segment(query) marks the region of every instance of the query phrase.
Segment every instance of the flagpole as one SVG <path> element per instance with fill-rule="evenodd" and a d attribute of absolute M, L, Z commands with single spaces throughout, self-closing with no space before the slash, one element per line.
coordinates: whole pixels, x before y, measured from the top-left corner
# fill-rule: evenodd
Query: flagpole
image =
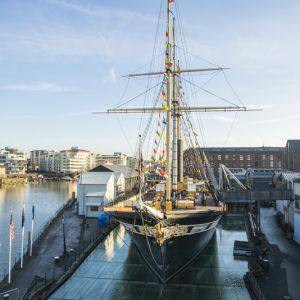
<path fill-rule="evenodd" d="M 12 215 L 12 209 L 11 211 L 10 222 L 9 239 L 9 265 L 8 269 L 9 267 L 8 280 L 8 284 L 12 283 L 11 282 L 11 264 L 12 248 L 12 239 L 14 234 Z"/>
<path fill-rule="evenodd" d="M 9 265 L 8 269 L 9 268 L 8 281 L 9 285 L 11 282 L 11 262 L 12 246 L 12 241 L 10 236 L 9 243 Z"/>
<path fill-rule="evenodd" d="M 33 200 L 32 211 L 32 219 L 31 226 L 30 245 L 30 256 L 32 256 L 33 241 L 33 237 L 34 221 L 34 202 Z"/>
<path fill-rule="evenodd" d="M 22 238 L 21 243 L 21 260 L 20 267 L 23 268 L 23 263 L 24 247 L 24 231 L 25 215 L 25 203 L 23 204 L 22 217 L 22 235 L 21 240 Z"/>

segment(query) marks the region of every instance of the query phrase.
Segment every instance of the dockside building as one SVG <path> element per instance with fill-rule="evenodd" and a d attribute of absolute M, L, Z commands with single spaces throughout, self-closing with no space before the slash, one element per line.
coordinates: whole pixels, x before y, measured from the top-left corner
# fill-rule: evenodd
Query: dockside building
<path fill-rule="evenodd" d="M 217 173 L 220 164 L 224 164 L 229 168 L 240 168 L 245 169 L 249 168 L 278 169 L 283 169 L 285 166 L 285 147 L 207 147 L 205 148 L 201 148 L 205 153 L 211 166 L 214 170 L 215 173 Z M 189 151 L 195 151 L 192 149 L 187 149 L 184 154 L 185 158 L 188 158 Z M 200 151 L 197 148 L 196 151 Z"/>

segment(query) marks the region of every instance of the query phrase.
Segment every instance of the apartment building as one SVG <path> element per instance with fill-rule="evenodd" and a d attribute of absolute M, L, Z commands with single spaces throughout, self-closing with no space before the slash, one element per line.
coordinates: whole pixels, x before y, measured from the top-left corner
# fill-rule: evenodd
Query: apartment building
<path fill-rule="evenodd" d="M 47 150 L 34 150 L 30 151 L 30 161 L 29 166 L 31 170 L 36 171 L 40 170 L 41 158 L 44 155 L 48 154 L 49 151 Z"/>
<path fill-rule="evenodd" d="M 64 150 L 60 151 L 60 168 L 62 173 L 69 174 L 80 173 L 78 172 L 86 171 L 92 169 L 95 165 L 95 155 L 89 151 L 80 149 L 77 148 L 79 147 L 72 147 L 72 148 L 68 150 Z"/>
<path fill-rule="evenodd" d="M 0 165 L 4 166 L 6 174 L 23 174 L 26 172 L 27 166 L 27 155 L 25 151 L 22 151 L 14 148 L 6 147 L 5 148 L 0 150 Z"/>
<path fill-rule="evenodd" d="M 59 151 L 60 152 L 54 151 L 49 151 L 40 155 L 40 171 L 64 174 L 73 174 L 78 173 L 92 169 L 95 165 L 95 155 L 89 151 L 80 149 L 77 147 L 72 147 L 71 149 Z"/>
<path fill-rule="evenodd" d="M 123 165 L 127 165 L 127 161 L 128 159 L 127 155 L 123 154 L 120 152 L 115 152 L 112 154 L 107 155 L 101 154 L 97 154 L 96 157 L 96 166 L 102 165 L 104 164 Z"/>

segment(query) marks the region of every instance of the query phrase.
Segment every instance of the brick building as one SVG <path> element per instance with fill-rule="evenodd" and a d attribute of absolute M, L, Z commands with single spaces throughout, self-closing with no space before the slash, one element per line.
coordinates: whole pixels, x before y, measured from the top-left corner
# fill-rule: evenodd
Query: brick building
<path fill-rule="evenodd" d="M 291 171 L 300 172 L 300 140 L 287 140 L 286 147 L 285 146 L 286 156 L 286 169 L 290 170 Z"/>
<path fill-rule="evenodd" d="M 287 149 L 284 147 L 207 147 L 203 149 L 210 163 L 214 170 L 216 175 L 218 171 L 219 164 L 223 164 L 230 168 L 241 168 L 245 169 L 249 168 L 276 169 L 285 169 L 286 167 L 285 156 L 286 158 L 285 150 Z"/>

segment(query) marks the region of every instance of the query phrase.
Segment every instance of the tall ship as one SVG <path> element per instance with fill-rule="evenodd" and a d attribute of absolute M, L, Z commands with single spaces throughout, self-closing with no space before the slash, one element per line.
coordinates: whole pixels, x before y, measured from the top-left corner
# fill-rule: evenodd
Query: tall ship
<path fill-rule="evenodd" d="M 218 185 L 213 171 L 205 154 L 199 145 L 198 136 L 194 128 L 192 115 L 207 112 L 236 112 L 249 110 L 244 106 L 235 105 L 219 106 L 191 106 L 183 90 L 183 81 L 187 82 L 184 76 L 190 76 L 194 74 L 206 74 L 210 72 L 223 72 L 224 68 L 216 66 L 193 69 L 181 66 L 177 54 L 178 47 L 176 37 L 178 30 L 174 0 L 165 0 L 164 6 L 167 14 L 164 47 L 164 65 L 162 69 L 151 72 L 130 74 L 129 78 L 151 77 L 155 76 L 161 78 L 158 90 L 158 96 L 151 107 L 132 108 L 124 107 L 129 101 L 114 108 L 101 113 L 130 114 L 141 114 L 148 117 L 145 131 L 139 134 L 136 150 L 138 177 L 139 181 L 134 201 L 126 201 L 103 209 L 121 223 L 130 235 L 139 252 L 147 264 L 160 280 L 164 283 L 188 266 L 207 245 L 215 233 L 216 227 L 226 209 L 218 192 Z M 151 157 L 144 157 L 143 152 L 149 150 L 145 142 L 146 137 L 151 129 L 154 142 Z M 157 126 L 149 126 L 153 120 L 157 120 Z"/>

